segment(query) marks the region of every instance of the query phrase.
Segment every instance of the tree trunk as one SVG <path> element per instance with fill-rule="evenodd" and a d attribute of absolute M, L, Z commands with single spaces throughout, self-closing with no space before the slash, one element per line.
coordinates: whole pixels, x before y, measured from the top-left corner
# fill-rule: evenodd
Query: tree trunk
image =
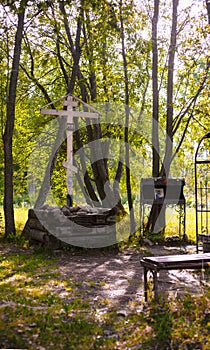
<path fill-rule="evenodd" d="M 14 208 L 13 203 L 13 163 L 12 144 L 14 127 L 15 117 L 15 111 L 16 93 L 19 70 L 21 48 L 23 33 L 25 12 L 25 8 L 27 4 L 27 0 L 22 0 L 20 4 L 18 16 L 18 22 L 17 29 L 15 37 L 15 42 L 13 59 L 12 64 L 12 69 L 10 77 L 8 98 L 7 99 L 6 124 L 4 133 L 3 137 L 4 147 L 4 204 L 5 226 L 5 237 L 12 233 L 15 234 Z"/>
<path fill-rule="evenodd" d="M 208 19 L 208 23 L 210 26 L 210 0 L 206 0 L 206 6 Z M 210 68 L 210 59 L 208 55 L 207 62 L 207 68 Z"/>
<path fill-rule="evenodd" d="M 171 33 L 170 45 L 169 49 L 168 70 L 167 93 L 167 104 L 166 127 L 166 146 L 164 159 L 163 164 L 161 171 L 159 171 L 159 155 L 156 154 L 157 149 L 159 153 L 159 147 L 156 133 L 158 132 L 158 113 L 156 109 L 158 109 L 157 72 L 158 72 L 157 49 L 157 28 L 158 12 L 159 0 L 155 0 L 155 5 L 153 21 L 153 81 L 153 143 L 153 177 L 168 177 L 169 175 L 170 167 L 172 159 L 173 133 L 173 106 L 174 64 L 176 46 L 177 26 L 177 12 L 178 4 L 179 0 L 173 0 L 172 26 Z M 159 232 L 164 231 L 165 225 L 165 216 L 166 206 L 162 204 L 153 203 L 151 210 L 145 229 L 152 232 Z"/>
<path fill-rule="evenodd" d="M 155 177 L 159 177 L 159 165 L 160 161 L 159 150 L 159 125 L 158 127 L 159 119 L 159 102 L 158 79 L 158 56 L 157 33 L 157 28 L 159 12 L 159 0 L 154 0 L 154 14 L 152 22 L 152 56 L 153 60 L 152 65 L 152 85 L 153 99 L 152 132 L 152 155 L 153 153 L 152 176 Z"/>
<path fill-rule="evenodd" d="M 210 0 L 206 0 L 206 6 L 208 18 L 208 23 L 210 26 Z"/>
<path fill-rule="evenodd" d="M 44 178 L 36 201 L 34 207 L 38 208 L 44 205 L 45 202 L 51 186 L 51 179 L 55 165 L 57 154 L 61 145 L 62 142 L 65 138 L 65 132 L 66 122 L 64 118 L 60 118 L 62 119 L 59 119 L 59 127 L 55 142 L 51 153 L 49 159 L 45 172 Z"/>
<path fill-rule="evenodd" d="M 173 7 L 172 22 L 171 37 L 169 50 L 168 69 L 167 93 L 167 112 L 166 135 L 166 146 L 165 155 L 163 163 L 162 174 L 160 175 L 167 177 L 169 176 L 171 161 L 172 161 L 173 141 L 173 96 L 174 74 L 174 64 L 176 48 L 177 26 L 177 14 L 178 4 L 179 0 L 173 0 Z"/>
<path fill-rule="evenodd" d="M 158 233 L 162 232 L 162 233 L 164 232 L 165 224 L 165 211 L 166 207 L 164 204 L 154 203 L 153 203 L 146 226 L 145 227 L 145 231 L 148 232 Z"/>
<path fill-rule="evenodd" d="M 157 28 L 159 16 L 159 0 L 154 0 L 154 13 L 152 21 L 152 94 L 153 98 L 152 105 L 153 103 L 152 122 L 152 176 L 155 178 L 159 177 L 160 158 L 159 151 L 159 101 L 158 78 L 158 55 L 157 32 Z M 159 230 L 159 224 L 157 228 L 157 224 L 159 220 L 159 215 L 161 211 L 161 204 L 153 204 L 144 230 L 148 232 L 149 231 L 154 232 L 155 227 Z"/>
<path fill-rule="evenodd" d="M 129 102 L 130 104 L 129 98 L 128 73 L 127 66 L 127 62 L 125 46 L 124 28 L 124 24 L 122 10 L 122 0 L 120 2 L 120 17 L 121 41 L 122 49 L 123 63 L 124 75 L 125 97 L 125 129 L 124 133 L 125 149 L 125 153 L 126 175 L 126 183 L 128 202 L 130 217 L 130 236 L 135 230 L 135 222 L 133 206 L 132 194 L 130 176 L 130 162 L 129 141 L 129 121 L 130 113 Z"/>

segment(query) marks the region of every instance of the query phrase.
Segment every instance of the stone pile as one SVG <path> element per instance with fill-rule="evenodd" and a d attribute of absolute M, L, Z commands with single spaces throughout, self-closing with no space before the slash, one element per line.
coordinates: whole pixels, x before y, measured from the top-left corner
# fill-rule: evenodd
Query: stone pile
<path fill-rule="evenodd" d="M 66 245 L 70 245 L 89 248 L 98 248 L 112 245 L 116 243 L 116 213 L 114 209 L 104 208 L 93 208 L 89 205 L 81 206 L 69 207 L 65 204 L 62 208 L 55 206 L 44 205 L 43 207 L 36 209 L 30 209 L 28 215 L 28 220 L 24 230 L 24 235 L 28 237 L 30 244 L 38 244 L 45 245 L 49 247 L 61 247 Z"/>

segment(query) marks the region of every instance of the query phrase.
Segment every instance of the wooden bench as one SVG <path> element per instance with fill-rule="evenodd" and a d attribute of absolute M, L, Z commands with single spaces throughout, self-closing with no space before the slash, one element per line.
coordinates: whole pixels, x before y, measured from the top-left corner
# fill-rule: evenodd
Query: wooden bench
<path fill-rule="evenodd" d="M 201 254 L 193 254 L 173 255 L 163 256 L 145 257 L 139 262 L 144 268 L 144 293 L 145 301 L 149 300 L 148 299 L 148 290 L 149 288 L 147 275 L 150 270 L 152 272 L 154 287 L 154 295 L 156 300 L 158 297 L 158 272 L 161 270 L 168 270 L 191 269 L 202 269 L 210 267 L 210 253 L 203 253 Z"/>

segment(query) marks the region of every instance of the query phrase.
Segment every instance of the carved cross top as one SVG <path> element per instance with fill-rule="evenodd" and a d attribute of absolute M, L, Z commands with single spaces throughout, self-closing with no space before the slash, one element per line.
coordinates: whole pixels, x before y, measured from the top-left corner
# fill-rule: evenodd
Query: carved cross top
<path fill-rule="evenodd" d="M 48 109 L 44 108 L 50 105 L 54 103 L 53 102 L 47 105 L 40 109 L 40 113 L 45 114 L 59 116 L 66 116 L 67 118 L 66 128 L 67 144 L 67 161 L 63 161 L 63 165 L 67 170 L 67 192 L 71 199 L 71 203 L 72 205 L 73 183 L 73 172 L 77 172 L 77 168 L 73 164 L 73 138 L 74 124 L 73 117 L 91 118 L 90 119 L 99 117 L 100 113 L 95 109 L 91 106 L 81 100 L 70 94 L 69 94 L 58 100 L 64 99 L 62 103 L 66 110 Z M 90 111 L 77 111 L 76 108 L 78 105 L 78 103 L 82 104 L 86 110 Z"/>

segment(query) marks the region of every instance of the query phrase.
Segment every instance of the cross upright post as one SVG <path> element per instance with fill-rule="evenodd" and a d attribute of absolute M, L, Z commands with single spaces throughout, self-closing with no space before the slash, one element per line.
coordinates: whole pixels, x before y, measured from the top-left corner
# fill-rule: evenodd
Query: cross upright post
<path fill-rule="evenodd" d="M 67 163 L 63 161 L 63 166 L 65 166 L 67 170 L 67 177 L 66 181 L 67 187 L 67 205 L 71 207 L 73 204 L 73 171 L 77 173 L 77 168 L 73 166 L 73 134 L 74 130 L 73 113 L 73 109 L 77 106 L 77 102 L 73 100 L 72 96 L 68 96 L 66 101 L 62 102 L 64 103 L 62 104 L 67 106 L 67 111 L 68 111 L 66 128 L 67 144 Z"/>

